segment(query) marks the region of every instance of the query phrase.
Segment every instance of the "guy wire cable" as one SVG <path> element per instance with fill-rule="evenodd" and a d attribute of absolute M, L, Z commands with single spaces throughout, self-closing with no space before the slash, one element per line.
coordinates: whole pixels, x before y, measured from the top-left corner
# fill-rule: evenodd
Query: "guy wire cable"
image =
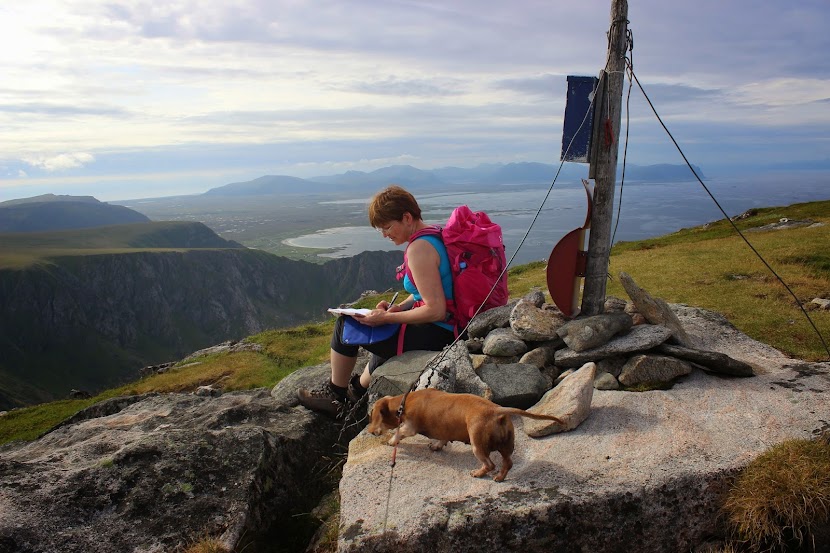
<path fill-rule="evenodd" d="M 609 47 L 607 52 L 605 68 L 601 73 L 595 90 L 590 99 L 589 106 L 584 117 L 568 145 L 563 155 L 556 173 L 542 201 L 519 244 L 505 266 L 483 302 L 476 311 L 470 321 L 451 344 L 444 349 L 436 364 L 444 358 L 444 352 L 456 344 L 460 338 L 468 328 L 470 324 L 480 312 L 486 302 L 494 291 L 497 284 L 508 270 L 529 235 L 558 179 L 567 156 L 577 136 L 584 126 L 591 111 L 590 106 L 594 106 L 603 81 L 608 73 L 608 67 L 610 63 L 611 52 Z M 606 33 L 610 45 L 611 35 L 615 26 L 622 22 L 622 20 L 612 21 L 610 30 Z M 628 45 L 626 49 L 633 47 L 633 39 L 630 32 L 626 34 Z M 422 373 L 429 369 L 429 363 Z"/>
<path fill-rule="evenodd" d="M 631 92 L 633 85 L 633 80 L 629 74 L 629 85 L 626 100 L 626 131 L 625 136 L 621 177 L 619 191 L 618 205 L 617 214 L 611 240 L 609 246 L 613 247 L 614 242 L 620 220 L 623 188 L 627 163 L 627 151 L 629 142 L 630 120 L 630 102 Z M 627 64 L 633 67 L 633 33 L 629 28 L 627 31 L 627 49 L 630 55 L 630 62 Z"/>
<path fill-rule="evenodd" d="M 638 86 L 659 122 L 668 135 L 672 142 L 695 177 L 733 228 L 752 251 L 783 286 L 793 298 L 801 311 L 812 327 L 830 358 L 830 348 L 819 330 L 812 319 L 809 315 L 796 295 L 786 283 L 752 245 L 725 211 L 699 176 L 691 164 L 673 136 L 661 118 L 637 77 L 630 62 L 626 59 L 627 64 L 631 75 Z"/>
<path fill-rule="evenodd" d="M 555 175 L 544 197 L 519 244 L 507 262 L 505 266 L 488 293 L 484 301 L 478 308 L 462 331 L 458 335 L 453 342 L 444 348 L 439 356 L 430 361 L 421 373 L 422 374 L 431 368 L 435 372 L 439 372 L 437 366 L 443 359 L 447 351 L 455 345 L 467 330 L 474 319 L 481 311 L 484 305 L 494 291 L 499 282 L 512 265 L 516 256 L 529 235 L 557 181 L 563 167 L 567 154 L 570 150 L 576 137 L 582 129 L 591 111 L 589 107 L 595 104 L 597 94 L 595 92 L 591 97 L 588 109 L 580 125 L 574 134 L 566 149 Z M 599 90 L 601 82 L 605 77 L 605 70 L 600 77 L 596 90 Z M 413 384 L 413 386 L 417 385 L 417 379 Z M 436 367 L 429 367 L 434 364 Z"/>
<path fill-rule="evenodd" d="M 519 244 L 511 256 L 494 284 L 488 293 L 484 301 L 479 307 L 463 330 L 458 335 L 452 343 L 447 346 L 425 366 L 418 378 L 413 383 L 410 390 L 417 386 L 418 379 L 428 370 L 441 373 L 436 367 L 444 358 L 447 351 L 453 347 L 468 328 L 471 323 L 480 312 L 487 300 L 491 296 L 500 280 L 512 265 L 515 258 L 529 235 L 557 181 L 563 167 L 566 158 L 577 136 L 584 126 L 591 111 L 590 107 L 595 105 L 597 94 L 603 81 L 608 73 L 607 68 L 610 62 L 610 49 L 607 55 L 605 68 L 601 73 L 595 91 L 590 100 L 589 107 L 582 121 L 570 141 L 563 155 L 556 173 L 542 201 Z M 627 37 L 630 46 L 632 40 L 629 32 Z M 620 22 L 614 21 L 611 29 Z M 611 30 L 607 33 L 609 42 Z M 432 380 L 430 375 L 428 383 Z M 398 389 L 403 393 L 405 391 Z"/>
<path fill-rule="evenodd" d="M 457 343 L 467 330 L 495 289 L 501 279 L 512 264 L 518 252 L 524 243 L 543 208 L 560 174 L 565 161 L 566 155 L 569 151 L 576 137 L 584 125 L 590 112 L 590 107 L 596 101 L 596 93 L 593 93 L 589 107 L 579 127 L 573 136 L 563 156 L 558 169 L 542 201 L 525 234 L 513 254 L 508 261 L 485 299 L 463 330 L 458 335 L 452 343 L 442 349 L 440 353 L 430 360 L 410 387 L 410 391 L 414 390 L 424 373 L 430 368 L 433 373 L 440 372 L 437 367 L 444 358 L 447 352 Z M 390 464 L 390 471 L 383 526 L 383 533 L 386 533 L 390 500 L 392 491 L 392 484 L 395 464 L 393 460 Z M 599 85 L 605 76 L 604 70 L 596 89 L 599 90 Z M 427 380 L 427 387 L 431 383 L 432 373 Z M 402 393 L 406 392 L 398 388 Z"/>

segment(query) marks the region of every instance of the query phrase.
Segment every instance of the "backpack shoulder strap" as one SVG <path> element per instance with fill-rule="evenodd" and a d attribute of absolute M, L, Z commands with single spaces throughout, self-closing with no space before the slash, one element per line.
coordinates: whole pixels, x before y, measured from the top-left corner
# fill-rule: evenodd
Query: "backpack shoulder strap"
<path fill-rule="evenodd" d="M 397 274 L 396 276 L 397 280 L 402 280 L 406 274 L 409 276 L 410 280 L 412 280 L 412 276 L 408 266 L 407 253 L 408 248 L 415 240 L 424 236 L 435 236 L 443 240 L 442 235 L 442 227 L 436 225 L 432 225 L 417 231 L 410 236 L 406 249 L 404 251 L 404 256 L 403 263 L 397 270 Z"/>

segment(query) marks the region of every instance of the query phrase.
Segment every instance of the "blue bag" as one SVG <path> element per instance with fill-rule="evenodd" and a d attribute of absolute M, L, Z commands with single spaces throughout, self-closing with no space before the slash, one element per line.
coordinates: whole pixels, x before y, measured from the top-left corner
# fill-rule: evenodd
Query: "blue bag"
<path fill-rule="evenodd" d="M 345 318 L 342 335 L 342 343 L 350 345 L 362 345 L 371 344 L 388 339 L 396 333 L 400 326 L 399 324 L 388 324 L 377 326 L 364 325 L 353 318 L 347 316 Z"/>

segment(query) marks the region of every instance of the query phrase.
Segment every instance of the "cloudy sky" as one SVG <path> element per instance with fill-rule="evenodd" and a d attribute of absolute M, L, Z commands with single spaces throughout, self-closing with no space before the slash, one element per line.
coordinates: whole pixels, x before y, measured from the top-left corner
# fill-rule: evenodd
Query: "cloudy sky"
<path fill-rule="evenodd" d="M 518 161 L 559 162 L 567 75 L 596 75 L 604 64 L 611 0 L 552 1 L 432 0 L 134 0 L 6 0 L 0 6 L 0 201 L 45 193 L 94 195 L 103 201 L 202 192 L 215 186 L 271 174 L 317 176 L 405 163 L 423 169 Z M 690 159 L 707 173 L 760 168 L 772 163 L 830 167 L 830 32 L 830 4 L 825 0 L 700 0 L 694 1 L 630 0 L 629 13 L 635 73 Z M 638 164 L 682 162 L 636 89 L 632 92 L 629 161 Z"/>

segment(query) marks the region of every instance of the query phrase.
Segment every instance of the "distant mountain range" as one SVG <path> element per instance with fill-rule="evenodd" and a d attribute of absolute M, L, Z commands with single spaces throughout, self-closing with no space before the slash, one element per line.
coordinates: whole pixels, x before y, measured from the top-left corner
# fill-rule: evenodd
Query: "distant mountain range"
<path fill-rule="evenodd" d="M 145 222 L 151 221 L 148 217 L 127 207 L 100 202 L 93 197 L 46 194 L 34 197 L 12 200 L 0 203 L 0 233 L 35 232 L 58 230 L 91 228 L 95 227 Z"/>
<path fill-rule="evenodd" d="M 540 185 L 551 184 L 559 169 L 558 165 L 530 162 L 503 164 L 483 164 L 473 168 L 447 167 L 429 170 L 423 170 L 407 165 L 388 166 L 371 172 L 351 171 L 342 174 L 314 177 L 306 179 L 281 175 L 266 175 L 250 181 L 232 183 L 208 190 L 203 196 L 244 196 L 329 193 L 361 193 L 372 192 L 390 184 L 397 184 L 416 192 L 444 190 L 451 186 L 497 185 L 501 184 Z M 665 164 L 642 166 L 630 165 L 626 167 L 625 177 L 627 181 L 646 182 L 672 182 L 694 180 L 692 173 L 686 165 Z M 580 179 L 587 177 L 587 166 L 579 164 L 565 163 L 559 176 L 563 186 L 578 185 Z M 694 166 L 698 175 L 703 177 L 702 169 Z M 617 177 L 621 177 L 622 171 L 618 170 Z"/>

